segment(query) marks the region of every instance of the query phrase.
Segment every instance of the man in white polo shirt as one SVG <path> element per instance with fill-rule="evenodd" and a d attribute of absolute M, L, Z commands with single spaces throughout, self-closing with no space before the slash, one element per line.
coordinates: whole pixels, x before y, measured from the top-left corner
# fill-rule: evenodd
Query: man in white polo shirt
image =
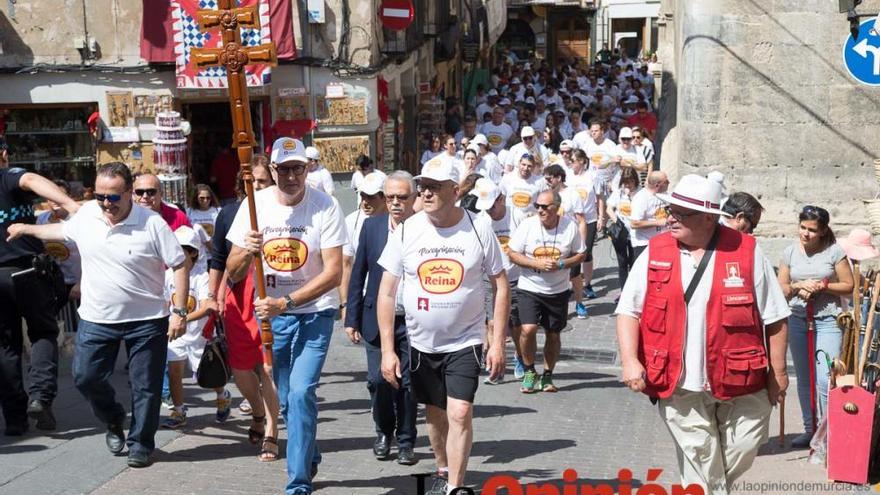
<path fill-rule="evenodd" d="M 481 364 L 483 330 L 486 317 L 483 278 L 488 277 L 496 292 L 493 318 L 497 326 L 494 339 L 486 356 L 492 377 L 500 376 L 504 368 L 504 345 L 509 308 L 509 287 L 499 244 L 489 222 L 455 206 L 458 193 L 458 170 L 450 164 L 441 162 L 425 169 L 418 186 L 423 202 L 423 210 L 410 218 L 391 234 L 379 262 L 385 270 L 379 287 L 377 310 L 382 352 L 382 374 L 393 387 L 399 387 L 402 374 L 394 342 L 394 317 L 399 280 L 403 278 L 403 303 L 406 314 L 407 331 L 411 345 L 411 381 L 417 402 L 425 403 L 429 438 L 438 468 L 438 475 L 431 493 L 448 493 L 463 485 L 472 441 L 472 413 Z"/>
<path fill-rule="evenodd" d="M 254 302 L 256 317 L 271 321 L 273 337 L 274 378 L 278 388 L 278 395 L 288 434 L 287 451 L 287 494 L 312 493 L 311 482 L 321 458 L 316 441 L 318 411 L 316 389 L 329 346 L 334 320 L 339 304 L 338 291 L 342 270 L 342 247 L 347 240 L 344 225 L 338 205 L 329 195 L 306 186 L 307 161 L 302 142 L 289 138 L 280 138 L 273 145 L 273 161 L 270 166 L 276 184 L 254 194 L 260 232 L 250 230 L 248 204 L 242 204 L 227 235 L 233 246 L 227 262 L 228 278 L 234 283 L 246 278 L 254 261 L 263 262 L 267 297 Z M 272 449 L 266 442 L 277 444 L 277 438 L 265 437 L 263 450 Z"/>
<path fill-rule="evenodd" d="M 128 466 L 145 467 L 154 448 L 154 436 L 159 424 L 160 400 L 168 341 L 185 334 L 186 307 L 173 307 L 171 321 L 164 293 L 166 266 L 173 268 L 177 301 L 186 301 L 189 290 L 189 267 L 181 247 L 170 228 L 159 214 L 132 203 L 132 175 L 127 166 L 118 161 L 98 167 L 95 185 L 95 201 L 87 202 L 78 213 L 62 224 L 30 225 L 16 224 L 9 227 L 9 236 L 32 235 L 44 241 L 73 240 L 81 253 L 82 269 L 80 317 L 73 367 L 74 384 L 90 403 L 97 417 L 109 426 L 105 439 L 109 451 L 117 455 L 128 444 Z M 109 381 L 122 340 L 126 343 L 132 398 L 132 419 L 127 442 L 122 429 L 126 409 L 115 399 L 115 392 Z"/>

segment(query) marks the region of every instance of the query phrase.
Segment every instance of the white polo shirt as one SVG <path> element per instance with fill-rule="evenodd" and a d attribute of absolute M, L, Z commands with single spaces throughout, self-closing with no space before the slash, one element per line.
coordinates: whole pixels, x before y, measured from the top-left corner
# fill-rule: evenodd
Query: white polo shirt
<path fill-rule="evenodd" d="M 698 391 L 708 390 L 708 382 L 705 369 L 706 329 L 706 311 L 712 287 L 715 253 L 713 252 L 703 275 L 699 282 L 690 302 L 687 306 L 687 328 L 683 362 L 684 368 L 679 385 L 686 390 Z M 753 276 L 755 302 L 765 326 L 789 317 L 790 309 L 778 282 L 772 265 L 764 255 L 760 247 L 756 245 L 754 253 Z M 640 319 L 647 291 L 647 273 L 650 246 L 634 263 L 620 296 L 615 315 L 626 315 Z M 681 284 L 683 288 L 688 287 L 696 271 L 698 263 L 686 249 L 680 249 Z"/>
<path fill-rule="evenodd" d="M 78 313 L 82 319 L 94 323 L 109 324 L 148 320 L 169 316 L 169 310 L 164 296 L 165 274 L 166 267 L 176 267 L 184 262 L 184 252 L 168 225 L 158 213 L 134 204 L 127 218 L 115 225 L 109 225 L 97 201 L 89 201 L 80 208 L 79 212 L 62 225 L 65 239 L 76 243 L 80 253 L 82 270 L 81 289 L 82 297 Z"/>

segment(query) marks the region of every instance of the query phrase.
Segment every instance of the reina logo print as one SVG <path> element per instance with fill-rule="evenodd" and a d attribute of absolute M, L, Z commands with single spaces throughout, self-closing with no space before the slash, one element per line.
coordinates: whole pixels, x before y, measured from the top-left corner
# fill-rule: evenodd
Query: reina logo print
<path fill-rule="evenodd" d="M 447 294 L 452 292 L 459 288 L 463 280 L 464 270 L 462 264 L 456 260 L 445 258 L 438 258 L 424 261 L 418 268 L 418 272 L 419 280 L 423 290 L 432 294 Z"/>
<path fill-rule="evenodd" d="M 500 235 L 497 238 L 500 245 L 504 254 L 509 254 L 509 250 L 510 250 L 509 246 L 510 236 Z"/>
<path fill-rule="evenodd" d="M 68 248 L 64 244 L 60 242 L 51 241 L 45 243 L 44 247 L 45 253 L 59 261 L 66 261 L 70 256 L 70 252 Z"/>
<path fill-rule="evenodd" d="M 561 256 L 561 252 L 558 248 L 551 246 L 542 246 L 536 248 L 533 252 L 534 258 L 539 259 L 549 259 L 554 261 L 558 260 Z"/>
<path fill-rule="evenodd" d="M 276 271 L 281 272 L 292 272 L 298 270 L 305 264 L 308 257 L 308 246 L 296 238 L 276 238 L 264 243 L 263 246 L 263 256 L 267 264 Z"/>
<path fill-rule="evenodd" d="M 516 207 L 520 208 L 524 208 L 528 206 L 531 201 L 531 196 L 527 193 L 521 192 L 517 192 L 512 195 L 512 202 Z"/>

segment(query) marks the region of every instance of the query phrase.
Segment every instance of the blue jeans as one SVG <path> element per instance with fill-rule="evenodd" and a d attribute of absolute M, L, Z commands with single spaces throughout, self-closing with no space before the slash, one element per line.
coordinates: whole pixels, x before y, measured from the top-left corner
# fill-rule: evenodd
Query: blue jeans
<path fill-rule="evenodd" d="M 791 315 L 788 320 L 790 347 L 792 353 L 797 381 L 797 390 L 805 431 L 812 432 L 813 419 L 810 402 L 810 368 L 814 366 L 816 379 L 817 414 L 816 423 L 825 415 L 828 397 L 829 371 L 823 353 L 817 361 L 816 355 L 808 356 L 807 325 L 806 319 Z M 838 357 L 842 342 L 842 334 L 833 315 L 815 318 L 814 353 L 819 350 L 825 351 L 831 359 Z"/>
<path fill-rule="evenodd" d="M 274 338 L 273 351 L 273 377 L 277 386 L 281 410 L 288 433 L 287 460 L 288 482 L 286 488 L 286 494 L 309 494 L 312 490 L 310 475 L 312 465 L 320 463 L 321 458 L 316 441 L 318 408 L 316 390 L 329 347 L 336 310 L 331 309 L 313 313 L 275 316 L 271 323 Z"/>
<path fill-rule="evenodd" d="M 74 382 L 78 390 L 86 397 L 99 420 L 107 424 L 122 424 L 125 418 L 125 408 L 115 399 L 115 391 L 110 382 L 121 342 L 125 342 L 129 365 L 129 381 L 131 388 L 131 408 L 132 414 L 127 443 L 130 452 L 137 452 L 149 455 L 155 448 L 154 438 L 159 424 L 162 378 L 166 358 L 168 317 L 158 319 L 114 324 L 101 324 L 80 320 L 77 333 L 73 369 Z"/>

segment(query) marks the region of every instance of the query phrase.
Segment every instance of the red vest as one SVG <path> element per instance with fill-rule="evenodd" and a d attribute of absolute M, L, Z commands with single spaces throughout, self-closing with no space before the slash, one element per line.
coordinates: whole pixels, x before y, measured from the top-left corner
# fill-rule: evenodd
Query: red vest
<path fill-rule="evenodd" d="M 726 227 L 719 227 L 720 231 L 715 252 L 714 273 L 711 291 L 706 310 L 706 347 L 705 351 L 706 375 L 713 395 L 721 401 L 765 389 L 768 363 L 764 342 L 762 321 L 755 302 L 753 274 L 755 239 Z M 667 232 L 653 238 L 649 244 L 648 279 L 646 296 L 640 323 L 639 359 L 646 369 L 646 394 L 652 397 L 667 398 L 672 395 L 682 375 L 687 326 L 687 312 L 681 280 L 680 251 L 676 240 Z"/>

